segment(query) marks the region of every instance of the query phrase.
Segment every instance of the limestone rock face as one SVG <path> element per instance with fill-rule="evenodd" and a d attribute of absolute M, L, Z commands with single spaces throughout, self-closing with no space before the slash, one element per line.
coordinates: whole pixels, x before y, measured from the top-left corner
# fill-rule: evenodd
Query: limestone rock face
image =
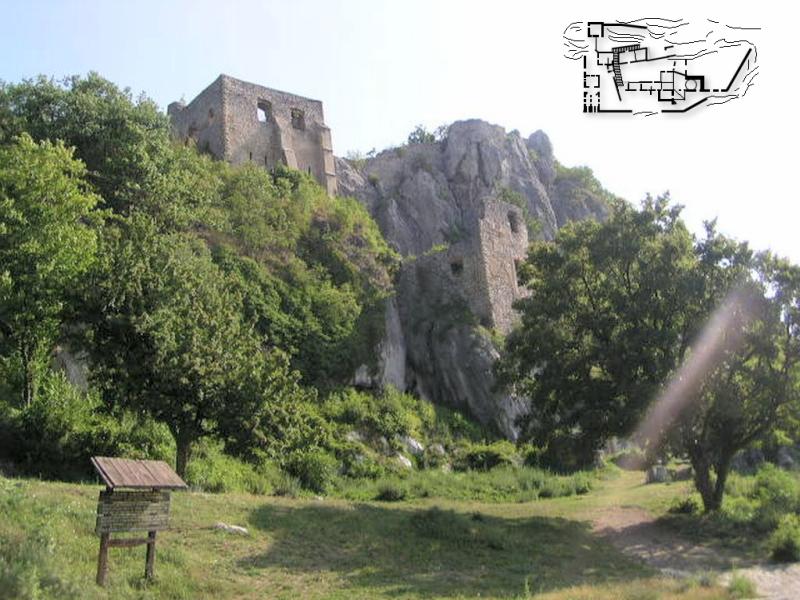
<path fill-rule="evenodd" d="M 512 302 L 526 294 L 516 282 L 516 267 L 525 257 L 529 233 L 551 240 L 559 226 L 572 219 L 603 218 L 602 208 L 581 197 L 575 201 L 575 187 L 564 186 L 559 180 L 551 142 L 545 133 L 538 130 L 525 141 L 517 131 L 508 133 L 501 127 L 477 119 L 453 123 L 442 140 L 386 150 L 362 162 L 335 159 L 340 195 L 354 196 L 370 211 L 388 242 L 405 258 L 394 286 L 396 294 L 387 308 L 386 338 L 379 349 L 381 358 L 379 370 L 372 378 L 379 384 L 389 384 L 415 392 L 435 402 L 464 410 L 513 440 L 518 434 L 516 421 L 525 411 L 526 401 L 495 391 L 492 368 L 499 355 L 494 342 L 497 334 L 507 333 L 514 321 Z M 532 233 L 527 226 L 530 219 L 539 223 Z M 571 194 L 563 198 L 560 185 Z"/>

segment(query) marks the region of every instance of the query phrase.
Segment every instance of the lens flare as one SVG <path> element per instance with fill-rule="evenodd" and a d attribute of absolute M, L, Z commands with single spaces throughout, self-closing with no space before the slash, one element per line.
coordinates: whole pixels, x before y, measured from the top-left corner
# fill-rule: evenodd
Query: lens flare
<path fill-rule="evenodd" d="M 699 395 L 705 376 L 719 366 L 727 355 L 740 349 L 743 343 L 745 331 L 754 318 L 757 295 L 750 289 L 739 287 L 732 291 L 725 300 L 715 311 L 691 348 L 684 362 L 662 391 L 633 435 L 633 439 L 652 447 L 657 447 L 668 429 L 678 417 Z"/>

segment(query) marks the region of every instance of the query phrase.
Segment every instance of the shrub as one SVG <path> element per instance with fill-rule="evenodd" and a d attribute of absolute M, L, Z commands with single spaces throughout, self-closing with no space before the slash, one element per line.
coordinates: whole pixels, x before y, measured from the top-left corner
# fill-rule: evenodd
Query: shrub
<path fill-rule="evenodd" d="M 700 506 L 695 497 L 688 497 L 681 500 L 677 501 L 669 508 L 669 512 L 673 514 L 685 514 L 689 515 L 696 514 L 700 511 Z"/>
<path fill-rule="evenodd" d="M 189 485 L 214 493 L 242 492 L 262 495 L 273 493 L 274 487 L 280 476 L 278 469 L 273 463 L 263 462 L 258 465 L 253 465 L 225 454 L 220 444 L 209 441 L 199 443 L 192 459 L 187 466 L 186 480 Z"/>
<path fill-rule="evenodd" d="M 756 587 L 753 582 L 746 577 L 738 573 L 734 573 L 728 585 L 728 590 L 733 597 L 738 599 L 753 598 L 757 597 L 757 592 Z"/>
<path fill-rule="evenodd" d="M 512 465 L 518 463 L 518 457 L 515 446 L 510 442 L 504 440 L 486 444 L 469 444 L 460 452 L 457 458 L 456 466 L 460 469 L 483 470 L 483 471 L 490 470 L 501 465 Z"/>
<path fill-rule="evenodd" d="M 392 502 L 401 501 L 405 499 L 408 493 L 405 487 L 396 482 L 385 482 L 379 486 L 378 491 L 374 499 L 380 501 Z"/>
<path fill-rule="evenodd" d="M 10 459 L 24 473 L 46 478 L 71 479 L 86 479 L 94 476 L 89 459 L 94 455 L 109 456 L 122 455 L 137 458 L 166 459 L 174 455 L 173 442 L 168 430 L 147 417 L 124 413 L 113 415 L 107 413 L 96 393 L 85 393 L 71 384 L 62 373 L 48 371 L 43 374 L 38 394 L 31 405 L 18 410 L 11 410 L 1 415 L 0 433 L 5 443 L 0 443 L 0 456 Z"/>
<path fill-rule="evenodd" d="M 772 559 L 779 562 L 795 562 L 800 560 L 800 519 L 797 515 L 791 514 L 787 514 L 782 517 L 771 537 L 769 542 Z"/>
<path fill-rule="evenodd" d="M 800 483 L 790 474 L 773 465 L 769 464 L 761 468 L 756 476 L 752 496 L 760 504 L 754 519 L 754 526 L 761 531 L 769 531 L 774 529 L 784 514 L 800 511 Z"/>
<path fill-rule="evenodd" d="M 273 491 L 274 495 L 283 497 L 294 498 L 300 495 L 302 487 L 300 481 L 296 478 L 286 473 L 282 473 L 276 482 Z"/>
<path fill-rule="evenodd" d="M 291 456 L 287 463 L 287 468 L 290 474 L 297 477 L 303 487 L 317 493 L 324 493 L 328 491 L 337 473 L 339 463 L 333 456 L 323 449 L 314 449 L 306 451 L 298 451 Z"/>

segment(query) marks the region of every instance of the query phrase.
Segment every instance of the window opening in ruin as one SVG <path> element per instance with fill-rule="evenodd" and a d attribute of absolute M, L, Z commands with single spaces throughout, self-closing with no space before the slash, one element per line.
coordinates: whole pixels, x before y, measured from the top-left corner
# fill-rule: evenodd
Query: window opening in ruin
<path fill-rule="evenodd" d="M 291 110 L 291 117 L 292 127 L 299 130 L 305 130 L 305 124 L 304 113 L 301 109 L 293 108 Z"/>
<path fill-rule="evenodd" d="M 262 123 L 266 122 L 271 119 L 272 110 L 271 103 L 262 99 L 257 102 L 257 120 Z"/>
<path fill-rule="evenodd" d="M 517 214 L 512 211 L 508 211 L 508 219 L 509 225 L 513 233 L 519 233 L 519 219 Z"/>
<path fill-rule="evenodd" d="M 451 261 L 450 265 L 451 273 L 457 276 L 461 275 L 463 271 L 463 259 L 456 259 Z"/>
<path fill-rule="evenodd" d="M 209 108 L 208 114 L 209 120 L 212 120 L 214 116 L 214 112 L 213 108 Z"/>
<path fill-rule="evenodd" d="M 264 164 L 266 168 L 268 165 L 268 158 L 265 154 L 264 159 Z"/>
<path fill-rule="evenodd" d="M 249 160 L 252 161 L 252 152 L 250 152 L 249 155 Z"/>

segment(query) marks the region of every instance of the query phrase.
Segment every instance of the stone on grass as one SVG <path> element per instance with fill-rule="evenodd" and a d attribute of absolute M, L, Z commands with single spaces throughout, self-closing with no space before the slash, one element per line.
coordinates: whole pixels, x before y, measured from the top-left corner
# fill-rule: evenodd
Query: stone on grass
<path fill-rule="evenodd" d="M 670 481 L 670 476 L 668 471 L 666 467 L 662 465 L 654 465 L 648 469 L 647 474 L 647 483 L 664 483 Z"/>
<path fill-rule="evenodd" d="M 223 522 L 217 522 L 213 528 L 217 530 L 223 531 L 227 533 L 242 535 L 249 535 L 248 529 L 244 527 L 234 525 L 230 525 Z"/>

